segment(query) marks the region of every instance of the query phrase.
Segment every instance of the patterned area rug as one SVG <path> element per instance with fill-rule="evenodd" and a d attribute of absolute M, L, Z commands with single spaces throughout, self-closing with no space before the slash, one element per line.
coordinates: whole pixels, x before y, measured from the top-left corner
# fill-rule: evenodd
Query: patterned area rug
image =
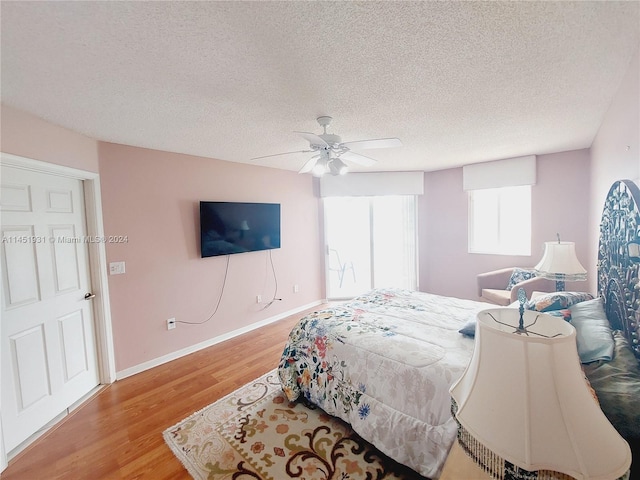
<path fill-rule="evenodd" d="M 195 479 L 224 480 L 243 480 L 247 479 L 278 480 L 293 478 L 308 480 L 355 480 L 363 479 L 380 480 L 395 479 L 414 480 L 423 478 L 411 470 L 391 460 L 362 439 L 344 422 L 325 413 L 320 409 L 298 402 L 289 402 L 281 389 L 275 369 L 168 429 L 163 434 L 165 441 Z"/>

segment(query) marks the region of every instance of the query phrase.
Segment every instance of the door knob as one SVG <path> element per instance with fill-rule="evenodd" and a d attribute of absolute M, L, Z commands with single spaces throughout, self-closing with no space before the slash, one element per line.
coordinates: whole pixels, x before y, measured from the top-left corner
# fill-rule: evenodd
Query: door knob
<path fill-rule="evenodd" d="M 95 297 L 97 295 L 90 293 L 86 293 L 84 297 L 85 300 L 89 300 Z"/>

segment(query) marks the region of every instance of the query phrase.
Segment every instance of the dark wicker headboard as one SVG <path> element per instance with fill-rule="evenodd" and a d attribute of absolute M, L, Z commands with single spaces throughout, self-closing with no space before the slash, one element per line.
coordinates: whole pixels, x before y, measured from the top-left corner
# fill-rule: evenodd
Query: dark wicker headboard
<path fill-rule="evenodd" d="M 613 328 L 623 331 L 638 359 L 640 359 L 640 284 L 638 276 L 640 263 L 638 258 L 630 258 L 628 248 L 629 242 L 640 242 L 640 190 L 636 184 L 628 180 L 615 181 L 606 198 L 601 221 L 598 257 L 598 293 L 604 300 L 607 316 Z"/>

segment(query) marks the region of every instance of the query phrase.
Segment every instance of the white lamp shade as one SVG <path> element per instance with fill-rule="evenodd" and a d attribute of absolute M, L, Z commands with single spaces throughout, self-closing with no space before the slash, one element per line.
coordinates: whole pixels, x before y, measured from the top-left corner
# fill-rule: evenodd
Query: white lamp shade
<path fill-rule="evenodd" d="M 524 311 L 524 324 L 537 333 L 550 336 L 558 334 L 554 339 L 514 333 L 518 325 L 519 313 L 517 309 L 488 309 L 478 314 L 475 349 L 470 363 L 461 378 L 451 387 L 451 394 L 457 405 L 457 419 L 470 435 L 498 456 L 528 471 L 545 470 L 564 473 L 578 479 L 617 479 L 628 471 L 631 461 L 631 452 L 628 445 L 606 418 L 587 386 L 577 354 L 575 329 L 564 320 L 534 311 Z"/>
<path fill-rule="evenodd" d="M 586 280 L 586 271 L 577 259 L 574 242 L 545 242 L 545 247 L 543 256 L 540 261 L 534 268 L 539 275 L 545 278 L 562 281 L 566 280 L 573 281 Z"/>

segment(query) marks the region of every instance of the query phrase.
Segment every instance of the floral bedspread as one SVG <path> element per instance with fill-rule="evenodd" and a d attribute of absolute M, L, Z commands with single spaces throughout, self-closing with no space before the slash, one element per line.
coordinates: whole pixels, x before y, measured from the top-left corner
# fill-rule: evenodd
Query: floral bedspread
<path fill-rule="evenodd" d="M 350 423 L 355 431 L 390 457 L 429 478 L 438 478 L 456 434 L 456 424 L 451 415 L 450 387 L 463 373 L 473 351 L 473 340 L 458 333 L 460 328 L 480 311 L 492 307 L 485 303 L 404 290 L 381 289 L 372 291 L 345 304 L 310 314 L 301 319 L 291 332 L 283 353 L 278 370 L 283 389 L 289 399 L 294 400 L 301 396 L 329 413 Z"/>

